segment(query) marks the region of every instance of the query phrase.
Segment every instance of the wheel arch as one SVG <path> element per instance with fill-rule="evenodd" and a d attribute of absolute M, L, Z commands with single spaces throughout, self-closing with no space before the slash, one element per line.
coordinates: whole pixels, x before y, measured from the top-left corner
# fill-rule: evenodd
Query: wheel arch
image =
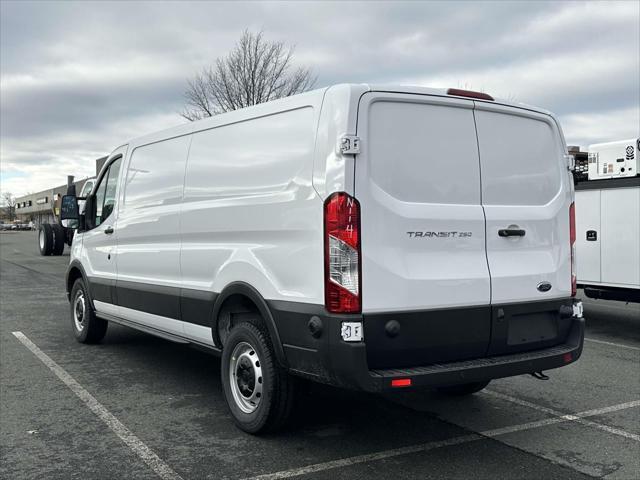
<path fill-rule="evenodd" d="M 223 311 L 224 307 L 231 301 L 238 298 L 245 299 L 252 303 L 262 318 L 269 334 L 275 351 L 276 357 L 281 366 L 288 368 L 281 340 L 273 316 L 267 303 L 257 289 L 245 282 L 233 282 L 225 287 L 215 300 L 212 315 L 211 329 L 214 345 L 222 347 L 222 342 L 219 335 L 218 326 L 220 315 Z"/>
<path fill-rule="evenodd" d="M 78 260 L 73 260 L 67 269 L 65 277 L 65 285 L 67 297 L 70 301 L 70 295 L 74 284 L 78 278 L 82 278 L 85 283 L 88 298 L 92 308 L 94 307 L 93 302 L 91 298 L 89 285 L 88 283 L 86 274 L 82 265 Z"/>

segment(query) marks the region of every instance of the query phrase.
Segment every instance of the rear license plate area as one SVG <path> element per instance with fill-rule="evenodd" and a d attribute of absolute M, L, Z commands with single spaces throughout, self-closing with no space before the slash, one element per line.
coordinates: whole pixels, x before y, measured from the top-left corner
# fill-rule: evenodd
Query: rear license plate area
<path fill-rule="evenodd" d="M 558 320 L 557 316 L 549 312 L 534 313 L 521 315 L 514 315 L 509 318 L 507 341 L 507 345 L 511 346 L 516 345 L 524 345 L 552 340 L 558 337 Z"/>
<path fill-rule="evenodd" d="M 560 315 L 560 307 L 572 306 L 572 298 L 535 302 L 526 302 L 492 306 L 492 321 L 490 346 L 487 352 L 487 356 L 501 355 L 540 349 L 550 347 L 563 342 L 568 334 L 573 318 L 565 318 Z"/>

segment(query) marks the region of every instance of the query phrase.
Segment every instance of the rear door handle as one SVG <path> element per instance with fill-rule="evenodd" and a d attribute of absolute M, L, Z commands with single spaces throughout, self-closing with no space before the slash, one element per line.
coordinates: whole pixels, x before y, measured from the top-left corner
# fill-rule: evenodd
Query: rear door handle
<path fill-rule="evenodd" d="M 522 229 L 512 228 L 508 228 L 504 229 L 499 229 L 497 234 L 501 237 L 519 236 L 521 237 L 525 236 L 526 231 Z"/>
<path fill-rule="evenodd" d="M 109 226 L 105 228 L 104 233 L 109 235 L 114 233 L 114 231 L 113 227 Z"/>

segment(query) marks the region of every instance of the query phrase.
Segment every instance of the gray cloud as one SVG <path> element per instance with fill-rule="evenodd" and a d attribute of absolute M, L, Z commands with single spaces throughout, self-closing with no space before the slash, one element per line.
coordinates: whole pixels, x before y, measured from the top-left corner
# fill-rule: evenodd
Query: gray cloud
<path fill-rule="evenodd" d="M 560 115 L 568 142 L 583 144 L 637 135 L 640 122 L 640 5 L 636 2 L 422 2 L 269 2 L 23 2 L 1 1 L 0 48 L 1 79 L 0 106 L 1 164 L 0 188 L 17 194 L 63 182 L 65 174 L 89 175 L 93 169 L 93 159 L 132 137 L 183 122 L 179 116 L 186 79 L 232 47 L 243 29 L 263 29 L 268 37 L 296 45 L 296 60 L 314 68 L 318 76 L 318 87 L 339 82 L 412 83 L 437 86 L 468 86 L 500 96 L 542 106 Z"/>

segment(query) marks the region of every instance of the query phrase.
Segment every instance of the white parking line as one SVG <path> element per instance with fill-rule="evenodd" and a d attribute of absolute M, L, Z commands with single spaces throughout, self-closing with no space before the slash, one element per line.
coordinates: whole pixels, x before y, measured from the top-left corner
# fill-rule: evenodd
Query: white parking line
<path fill-rule="evenodd" d="M 631 346 L 629 345 L 621 344 L 590 338 L 585 337 L 585 340 L 590 342 L 602 344 L 612 346 L 623 348 L 640 351 L 640 347 Z"/>
<path fill-rule="evenodd" d="M 635 434 L 616 428 L 583 419 L 585 417 L 601 415 L 626 408 L 631 408 L 640 406 L 640 400 L 632 401 L 612 407 L 605 407 L 575 414 L 566 414 L 528 401 L 490 390 L 485 390 L 481 393 L 500 399 L 552 415 L 557 418 L 578 423 L 587 426 L 595 428 L 623 437 L 640 442 L 640 435 Z"/>
<path fill-rule="evenodd" d="M 60 366 L 41 350 L 20 331 L 12 332 L 15 337 L 52 371 L 55 375 L 77 395 L 97 417 L 101 419 L 115 434 L 163 480 L 181 480 L 180 476 L 166 464 L 163 460 L 126 427 Z"/>
<path fill-rule="evenodd" d="M 479 440 L 483 438 L 480 434 L 470 434 L 441 441 L 437 441 L 378 452 L 339 459 L 331 461 L 309 465 L 304 467 L 251 477 L 244 480 L 273 480 L 294 477 L 342 467 L 374 461 L 415 453 L 423 452 L 443 447 L 463 444 Z"/>
<path fill-rule="evenodd" d="M 603 408 L 581 412 L 571 415 L 564 415 L 532 422 L 497 429 L 487 430 L 477 433 L 468 434 L 441 441 L 437 441 L 378 452 L 350 457 L 267 474 L 251 477 L 244 480 L 274 480 L 288 478 L 344 467 L 415 453 L 422 453 L 439 448 L 463 444 L 479 440 L 532 429 L 565 422 L 582 420 L 583 418 L 640 406 L 640 400 Z"/>

